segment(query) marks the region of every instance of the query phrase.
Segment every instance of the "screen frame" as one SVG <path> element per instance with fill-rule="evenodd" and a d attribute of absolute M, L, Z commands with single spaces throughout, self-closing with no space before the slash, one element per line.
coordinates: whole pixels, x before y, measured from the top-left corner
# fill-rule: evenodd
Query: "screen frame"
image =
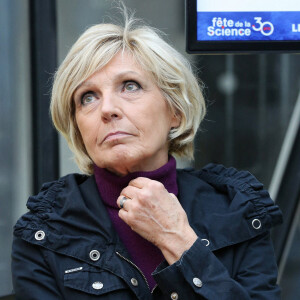
<path fill-rule="evenodd" d="M 197 0 L 186 0 L 186 49 L 187 53 L 192 54 L 206 54 L 239 53 L 243 54 L 252 53 L 270 53 L 274 52 L 285 53 L 300 53 L 300 41 L 197 41 Z"/>

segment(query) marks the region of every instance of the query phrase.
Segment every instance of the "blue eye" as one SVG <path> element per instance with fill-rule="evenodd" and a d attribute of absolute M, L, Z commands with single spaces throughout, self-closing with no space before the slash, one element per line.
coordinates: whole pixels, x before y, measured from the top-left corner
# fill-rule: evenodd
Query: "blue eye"
<path fill-rule="evenodd" d="M 123 89 L 123 91 L 133 92 L 139 90 L 141 87 L 137 82 L 133 81 L 128 81 L 126 82 L 125 83 Z"/>
<path fill-rule="evenodd" d="M 89 92 L 85 93 L 84 93 L 81 98 L 81 104 L 84 105 L 94 102 L 95 98 L 96 98 L 94 94 L 95 93 Z"/>

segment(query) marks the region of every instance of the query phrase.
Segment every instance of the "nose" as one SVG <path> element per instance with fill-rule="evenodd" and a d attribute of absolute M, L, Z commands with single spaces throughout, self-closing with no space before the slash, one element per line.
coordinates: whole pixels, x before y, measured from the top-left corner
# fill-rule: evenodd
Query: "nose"
<path fill-rule="evenodd" d="M 122 115 L 122 112 L 120 108 L 120 103 L 115 95 L 111 92 L 107 92 L 104 94 L 103 92 L 102 96 L 101 113 L 101 117 L 104 122 L 111 122 L 109 121 L 120 119 Z"/>

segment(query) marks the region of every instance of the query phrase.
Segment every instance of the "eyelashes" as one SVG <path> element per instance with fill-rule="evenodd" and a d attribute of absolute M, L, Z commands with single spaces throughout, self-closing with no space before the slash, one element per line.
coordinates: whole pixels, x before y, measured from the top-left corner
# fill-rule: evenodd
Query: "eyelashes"
<path fill-rule="evenodd" d="M 142 89 L 142 86 L 135 80 L 127 80 L 122 82 L 120 91 L 122 92 L 120 93 L 132 94 L 137 92 Z M 80 104 L 84 106 L 95 102 L 95 101 L 99 99 L 99 97 L 97 93 L 93 90 L 89 90 L 85 92 L 82 92 L 78 97 Z"/>
<path fill-rule="evenodd" d="M 130 81 L 125 81 L 123 87 L 122 91 L 134 92 L 140 89 L 141 89 L 141 85 L 137 82 L 133 80 L 128 80 Z"/>
<path fill-rule="evenodd" d="M 91 91 L 90 91 L 83 93 L 80 97 L 80 102 L 82 105 L 86 105 L 95 101 L 96 97 L 95 93 Z"/>

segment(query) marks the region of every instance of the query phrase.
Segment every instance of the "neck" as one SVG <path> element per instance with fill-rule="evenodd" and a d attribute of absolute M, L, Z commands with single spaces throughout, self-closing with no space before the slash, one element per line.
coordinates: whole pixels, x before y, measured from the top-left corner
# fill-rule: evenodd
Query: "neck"
<path fill-rule="evenodd" d="M 167 165 L 169 158 L 172 156 L 168 156 L 168 154 L 167 149 L 155 157 L 149 157 L 151 158 L 144 157 L 141 162 L 141 160 L 135 161 L 130 161 L 130 163 L 125 159 L 127 158 L 122 158 L 118 159 L 118 164 L 114 163 L 111 167 L 111 165 L 104 166 L 105 169 L 110 172 L 115 174 L 120 177 L 123 177 L 129 174 L 138 173 L 145 173 L 145 177 L 147 177 L 147 173 L 153 171 L 159 170 L 161 166 Z"/>
<path fill-rule="evenodd" d="M 100 168 L 94 165 L 94 171 L 95 177 L 99 192 L 102 198 L 105 203 L 111 206 L 116 206 L 116 200 L 123 188 L 127 186 L 130 181 L 138 177 L 144 177 L 161 182 L 170 193 L 177 195 L 178 191 L 176 179 L 176 161 L 174 157 L 170 156 L 168 162 L 164 165 L 158 169 L 153 171 L 141 171 L 130 173 L 126 175 L 121 177 L 116 174 L 111 172 L 106 169 Z"/>

